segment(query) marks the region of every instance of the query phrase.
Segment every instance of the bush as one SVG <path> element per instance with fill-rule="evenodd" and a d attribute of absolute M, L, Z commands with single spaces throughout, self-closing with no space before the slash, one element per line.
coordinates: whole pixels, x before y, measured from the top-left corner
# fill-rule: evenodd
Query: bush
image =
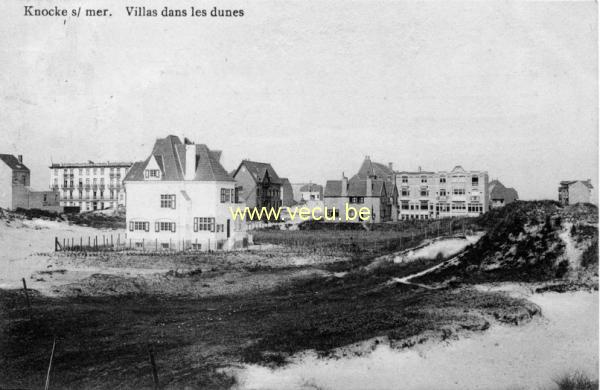
<path fill-rule="evenodd" d="M 558 386 L 559 390 L 592 390 L 599 389 L 598 381 L 593 381 L 583 374 L 579 372 L 574 372 L 576 373 L 567 374 L 554 381 Z"/>

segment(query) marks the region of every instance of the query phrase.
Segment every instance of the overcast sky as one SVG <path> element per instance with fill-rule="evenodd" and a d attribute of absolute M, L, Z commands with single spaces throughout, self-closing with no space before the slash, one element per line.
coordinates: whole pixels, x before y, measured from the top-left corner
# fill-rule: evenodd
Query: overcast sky
<path fill-rule="evenodd" d="M 182 7 L 244 9 L 244 18 L 127 18 L 124 1 L 55 1 L 68 7 L 90 4 L 110 7 L 113 17 L 102 19 L 23 18 L 23 1 L 9 0 L 0 2 L 0 109 L 1 153 L 23 154 L 35 188 L 48 187 L 50 162 L 137 160 L 147 157 L 156 138 L 174 133 L 223 151 L 222 164 L 232 171 L 243 157 L 272 163 L 278 174 L 295 182 L 322 182 L 355 173 L 366 154 L 381 163 L 393 162 L 396 169 L 450 170 L 456 165 L 475 170 L 488 170 L 489 176 L 517 189 L 522 199 L 556 198 L 559 180 L 590 178 L 598 186 L 598 93 L 597 4 L 593 2 L 496 3 L 300 1 L 295 2 L 235 1 L 135 1 L 134 5 Z M 32 0 L 29 4 L 41 6 L 50 2 Z"/>

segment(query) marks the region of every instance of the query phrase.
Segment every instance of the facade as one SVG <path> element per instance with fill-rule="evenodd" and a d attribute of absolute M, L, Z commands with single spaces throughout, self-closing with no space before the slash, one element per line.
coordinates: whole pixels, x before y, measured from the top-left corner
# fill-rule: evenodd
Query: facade
<path fill-rule="evenodd" d="M 271 164 L 247 160 L 243 160 L 233 174 L 236 184 L 236 190 L 239 201 L 245 203 L 247 207 L 254 208 L 277 208 L 282 206 L 282 186 L 283 182 L 271 165 Z"/>
<path fill-rule="evenodd" d="M 358 172 L 350 180 L 358 179 L 365 180 L 369 178 L 376 180 L 383 180 L 386 184 L 388 190 L 387 194 L 389 198 L 387 202 L 391 207 L 391 214 L 394 221 L 398 219 L 398 188 L 396 182 L 396 173 L 393 169 L 393 166 L 391 162 L 386 165 L 372 161 L 369 155 L 365 157 Z"/>
<path fill-rule="evenodd" d="M 424 171 L 420 169 L 414 172 L 401 171 L 396 173 L 396 180 L 400 201 L 399 215 L 400 219 L 428 219 L 467 216 L 477 216 L 488 210 L 489 194 L 488 174 L 484 171 L 467 171 L 460 166 L 456 166 L 451 172 L 442 171 L 438 172 Z"/>
<path fill-rule="evenodd" d="M 85 163 L 55 163 L 50 166 L 50 185 L 51 189 L 58 191 L 60 196 L 60 205 L 68 211 L 77 211 L 81 212 L 114 208 L 125 205 L 125 189 L 123 185 L 123 180 L 131 166 L 132 162 L 109 162 L 97 163 L 89 161 Z"/>
<path fill-rule="evenodd" d="M 51 191 L 29 191 L 29 200 L 28 209 L 37 209 L 55 212 L 59 213 L 63 211 L 63 209 L 60 205 L 60 200 L 58 191 L 49 190 Z"/>
<path fill-rule="evenodd" d="M 317 184 L 311 183 L 302 185 L 299 189 L 300 200 L 303 202 L 316 201 L 323 201 L 323 186 Z"/>
<path fill-rule="evenodd" d="M 492 180 L 489 184 L 489 192 L 490 196 L 489 205 L 490 209 L 499 208 L 518 200 L 518 195 L 517 191 L 513 188 L 508 188 L 503 185 L 500 181 L 496 180 Z"/>
<path fill-rule="evenodd" d="M 23 163 L 22 155 L 17 156 L 6 154 L 0 154 L 0 207 L 5 209 L 14 210 L 18 208 L 29 208 L 30 174 L 30 170 Z"/>
<path fill-rule="evenodd" d="M 239 206 L 243 209 L 244 205 L 236 204 L 235 181 L 225 170 L 220 163 L 221 152 L 210 150 L 205 144 L 195 144 L 187 140 L 183 143 L 174 134 L 156 141 L 151 154 L 145 161 L 136 162 L 131 168 L 124 181 L 127 190 L 126 209 L 127 238 L 137 247 L 155 249 L 186 249 L 205 250 L 228 249 L 244 245 L 247 239 L 245 221 L 232 219 L 230 208 Z"/>
<path fill-rule="evenodd" d="M 282 183 L 281 186 L 281 201 L 282 206 L 292 206 L 296 204 L 294 197 L 293 190 L 292 186 L 290 182 L 287 178 L 281 178 Z"/>
<path fill-rule="evenodd" d="M 560 182 L 560 185 L 558 189 L 558 194 L 559 202 L 564 205 L 567 205 L 579 203 L 591 203 L 591 191 L 593 187 L 590 179 L 583 181 L 584 180 L 564 181 Z"/>
<path fill-rule="evenodd" d="M 327 180 L 324 193 L 325 221 L 338 222 L 362 222 L 377 223 L 391 221 L 394 219 L 390 193 L 393 193 L 393 188 L 385 180 L 372 178 L 362 179 L 358 177 L 354 177 L 349 180 L 343 175 L 341 180 Z M 354 212 L 350 215 L 346 215 L 346 207 L 351 207 L 358 210 L 366 206 L 370 211 L 370 217 L 368 221 L 363 221 L 359 218 L 349 219 L 355 217 Z"/>

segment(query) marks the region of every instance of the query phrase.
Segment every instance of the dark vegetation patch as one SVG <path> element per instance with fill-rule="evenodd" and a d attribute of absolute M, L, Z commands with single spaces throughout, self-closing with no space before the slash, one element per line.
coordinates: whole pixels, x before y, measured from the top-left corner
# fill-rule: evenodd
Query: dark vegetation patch
<path fill-rule="evenodd" d="M 76 213 L 72 214 L 51 212 L 51 211 L 36 209 L 25 209 L 19 208 L 15 211 L 0 210 L 0 217 L 9 221 L 23 218 L 28 220 L 37 219 L 44 219 L 71 223 L 77 225 L 86 226 L 99 229 L 125 229 L 125 217 L 124 213 L 119 213 L 112 215 L 106 215 L 98 212 Z"/>
<path fill-rule="evenodd" d="M 588 376 L 580 372 L 574 372 L 569 374 L 566 374 L 554 380 L 558 386 L 558 390 L 599 390 L 599 384 L 597 380 L 595 381 L 591 380 Z"/>
<path fill-rule="evenodd" d="M 424 283 L 440 282 L 449 280 L 461 283 L 472 283 L 510 281 L 534 282 L 551 280 L 564 277 L 569 270 L 569 261 L 563 257 L 565 246 L 560 236 L 563 218 L 575 221 L 582 216 L 581 208 L 564 208 L 555 201 L 536 201 L 526 202 L 518 201 L 499 209 L 492 210 L 477 219 L 476 223 L 487 231 L 486 235 L 475 244 L 469 247 L 460 256 L 457 264 L 445 266 L 434 272 L 425 275 L 415 280 Z M 597 237 L 597 227 L 576 227 L 577 237 Z M 585 259 L 586 264 L 595 262 L 592 248 Z M 584 206 L 589 213 L 598 212 L 593 205 Z"/>
<path fill-rule="evenodd" d="M 397 222 L 368 225 L 354 223 L 343 223 L 305 222 L 299 225 L 300 230 L 262 229 L 252 231 L 255 244 L 273 244 L 295 249 L 303 253 L 336 256 L 347 256 L 355 260 L 362 258 L 370 258 L 402 250 L 416 246 L 425 239 L 441 236 L 450 236 L 479 228 L 474 218 L 465 218 L 461 219 L 400 221 Z"/>
<path fill-rule="evenodd" d="M 446 339 L 461 330 L 485 330 L 490 319 L 514 323 L 536 313 L 535 307 L 525 301 L 507 297 L 501 294 L 483 293 L 467 288 L 457 289 L 427 290 L 409 285 L 386 283 L 393 277 L 401 277 L 431 265 L 428 261 L 412 264 L 386 264 L 371 272 L 365 270 L 350 272 L 343 278 L 334 277 L 301 279 L 275 289 L 247 294 L 197 298 L 135 294 L 90 297 L 48 298 L 32 292 L 32 317 L 30 321 L 22 291 L 0 291 L 1 328 L 0 349 L 0 386 L 36 388 L 43 382 L 53 338 L 58 338 L 51 384 L 53 388 L 148 388 L 153 384 L 147 352 L 148 343 L 154 349 L 161 385 L 177 388 L 230 388 L 232 379 L 217 372 L 218 368 L 239 361 L 281 365 L 293 353 L 312 348 L 325 355 L 335 348 L 375 337 L 387 337 L 401 345 L 410 345 L 424 333 Z"/>

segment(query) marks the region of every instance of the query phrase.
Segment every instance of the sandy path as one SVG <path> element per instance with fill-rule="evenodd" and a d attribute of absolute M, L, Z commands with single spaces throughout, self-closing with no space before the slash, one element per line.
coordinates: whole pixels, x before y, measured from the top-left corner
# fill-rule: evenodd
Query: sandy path
<path fill-rule="evenodd" d="M 380 346 L 372 353 L 360 357 L 335 359 L 321 359 L 309 352 L 298 356 L 295 362 L 283 368 L 274 370 L 260 366 L 250 365 L 235 372 L 240 389 L 448 389 L 552 389 L 557 387 L 552 380 L 561 374 L 579 370 L 594 379 L 598 379 L 598 293 L 578 291 L 560 294 L 554 292 L 531 295 L 530 299 L 542 308 L 543 317 L 519 327 L 495 324 L 485 333 L 468 334 L 455 341 L 444 343 L 427 343 L 418 347 L 398 351 L 384 345 Z"/>

